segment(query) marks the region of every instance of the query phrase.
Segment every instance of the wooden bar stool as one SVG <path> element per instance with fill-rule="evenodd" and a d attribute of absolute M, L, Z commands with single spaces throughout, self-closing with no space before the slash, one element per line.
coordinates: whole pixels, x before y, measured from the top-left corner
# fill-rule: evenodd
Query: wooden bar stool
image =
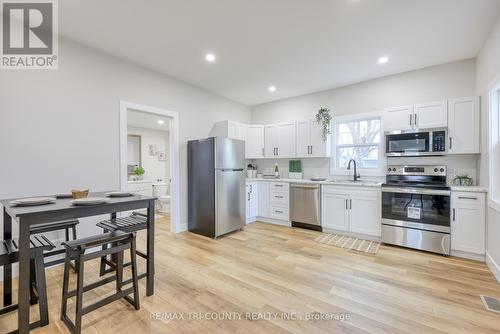
<path fill-rule="evenodd" d="M 55 247 L 45 236 L 41 235 L 42 236 L 30 236 L 31 259 L 32 257 L 30 279 L 32 283 L 30 287 L 31 298 L 30 303 L 34 304 L 38 301 L 39 306 L 40 320 L 34 323 L 30 324 L 30 329 L 42 326 L 47 326 L 49 323 L 47 297 L 44 258 L 43 251 L 50 251 Z M 18 262 L 19 257 L 18 244 L 18 239 L 11 239 L 9 240 L 4 240 L 0 242 L 0 265 L 4 266 L 8 264 L 12 264 Z M 0 309 L 0 315 L 16 310 L 18 306 L 17 304 L 13 304 Z"/>
<path fill-rule="evenodd" d="M 101 227 L 104 233 L 109 232 L 119 231 L 128 232 L 136 232 L 147 229 L 147 215 L 138 212 L 134 212 L 128 217 L 115 218 L 99 222 L 96 226 Z M 115 270 L 115 264 L 114 259 L 110 260 L 105 256 L 101 258 L 100 273 L 100 277 L 107 273 Z M 147 260 L 149 254 L 136 250 L 137 255 Z M 138 275 L 138 279 L 140 279 L 147 276 L 146 272 Z M 132 265 L 129 262 L 124 264 L 124 267 Z M 107 245 L 103 245 L 102 248 L 105 249 L 109 246 Z M 107 265 L 111 268 L 106 268 Z"/>
<path fill-rule="evenodd" d="M 66 242 L 77 239 L 77 232 L 76 227 L 80 222 L 77 220 L 71 220 L 67 221 L 58 222 L 43 224 L 35 225 L 31 227 L 30 231 L 31 235 L 44 233 L 49 232 L 60 231 L 65 230 L 65 240 Z M 63 254 L 67 251 L 63 246 L 62 248 L 46 252 L 44 254 L 45 257 L 50 257 L 56 255 Z M 57 264 L 64 263 L 64 257 L 59 259 L 53 260 L 45 263 L 46 267 L 52 266 Z M 77 271 L 78 264 L 75 263 L 75 265 L 71 264 L 72 267 L 75 272 Z"/>
<path fill-rule="evenodd" d="M 138 289 L 138 284 L 136 260 L 136 252 L 135 233 L 128 233 L 116 231 L 99 235 L 67 242 L 64 244 L 67 250 L 66 254 L 63 281 L 63 285 L 61 309 L 61 319 L 68 327 L 72 333 L 81 333 L 82 321 L 82 316 L 88 313 L 119 299 L 123 298 L 135 307 L 136 311 L 140 309 Z M 115 275 L 100 280 L 85 286 L 83 284 L 85 262 L 94 259 L 108 255 L 116 255 Z M 116 293 L 97 302 L 83 307 L 83 293 L 116 280 Z M 77 275 L 77 286 L 76 290 L 68 291 L 70 262 L 71 260 L 75 260 L 79 264 Z M 123 252 L 128 249 L 130 250 L 132 278 L 123 282 Z M 67 305 L 68 299 L 76 295 L 76 309 L 75 324 L 67 317 Z M 86 253 L 88 249 L 104 245 L 105 244 L 112 244 L 113 246 L 103 250 Z M 132 282 L 131 287 L 122 290 L 123 286 Z M 133 299 L 128 296 L 133 293 Z"/>

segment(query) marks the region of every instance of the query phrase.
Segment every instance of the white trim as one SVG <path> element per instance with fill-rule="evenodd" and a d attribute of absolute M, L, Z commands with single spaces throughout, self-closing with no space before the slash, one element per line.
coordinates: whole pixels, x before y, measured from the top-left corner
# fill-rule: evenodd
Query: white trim
<path fill-rule="evenodd" d="M 149 106 L 129 102 L 120 100 L 120 179 L 120 186 L 122 190 L 126 190 L 127 178 L 127 118 L 127 110 L 135 110 L 147 113 L 150 113 L 171 118 L 170 131 L 170 155 L 171 187 L 170 191 L 171 197 L 171 232 L 178 233 L 187 230 L 187 224 L 181 224 L 180 215 L 181 207 L 180 202 L 181 198 L 180 183 L 180 160 L 179 137 L 179 116 L 177 112 L 171 111 Z"/>
<path fill-rule="evenodd" d="M 496 263 L 492 257 L 489 253 L 486 253 L 486 263 L 488 267 L 498 282 L 500 283 L 500 265 Z"/>
<path fill-rule="evenodd" d="M 379 166 L 375 169 L 356 168 L 362 175 L 360 176 L 384 176 L 385 164 L 386 164 L 383 150 L 384 148 L 383 141 L 383 111 L 376 111 L 372 112 L 362 113 L 351 115 L 342 115 L 333 117 L 331 127 L 332 131 L 331 140 L 332 144 L 331 146 L 330 175 L 351 175 L 353 171 L 337 168 L 336 158 L 337 159 L 337 147 L 354 146 L 358 145 L 337 145 L 337 132 L 338 123 L 362 121 L 365 120 L 379 118 L 380 122 L 380 143 L 378 144 L 379 150 L 379 158 L 378 156 Z M 374 144 L 369 146 L 375 146 Z"/>
<path fill-rule="evenodd" d="M 499 190 L 495 191 L 495 184 L 498 184 L 498 173 L 495 173 L 497 169 L 494 162 L 498 160 L 493 153 L 496 146 L 500 145 L 500 107 L 499 103 L 500 95 L 500 81 L 490 87 L 488 94 L 489 94 L 488 110 L 489 130 L 488 140 L 489 168 L 489 190 L 488 195 L 490 207 L 494 208 L 496 211 L 500 212 L 500 201 L 498 197 L 500 195 L 498 192 Z"/>
<path fill-rule="evenodd" d="M 485 255 L 480 254 L 476 254 L 462 251 L 456 250 L 451 250 L 450 256 L 451 254 L 451 256 L 463 258 L 473 260 L 484 262 L 485 262 Z"/>

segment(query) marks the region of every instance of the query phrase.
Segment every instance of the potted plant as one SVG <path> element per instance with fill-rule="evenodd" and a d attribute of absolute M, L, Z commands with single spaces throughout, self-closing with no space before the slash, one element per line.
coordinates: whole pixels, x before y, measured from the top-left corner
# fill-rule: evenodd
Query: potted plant
<path fill-rule="evenodd" d="M 139 166 L 134 169 L 134 173 L 137 177 L 137 180 L 141 180 L 143 176 L 145 173 L 145 169 L 142 167 Z"/>
<path fill-rule="evenodd" d="M 327 140 L 329 134 L 331 134 L 331 123 L 332 117 L 330 111 L 330 109 L 325 107 L 321 107 L 318 111 L 316 115 L 316 119 L 317 123 L 321 125 L 322 130 L 322 134 L 323 142 Z"/>

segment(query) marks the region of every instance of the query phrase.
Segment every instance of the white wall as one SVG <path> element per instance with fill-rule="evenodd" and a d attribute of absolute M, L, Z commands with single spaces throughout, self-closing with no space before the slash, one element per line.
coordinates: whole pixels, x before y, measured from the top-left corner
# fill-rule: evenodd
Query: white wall
<path fill-rule="evenodd" d="M 386 107 L 475 95 L 475 60 L 470 59 L 385 77 L 331 90 L 301 96 L 260 105 L 252 107 L 252 124 L 265 124 L 313 118 L 320 106 L 328 106 L 332 111 L 334 116 L 369 112 L 382 110 Z M 452 172 L 454 168 L 458 171 L 466 170 L 471 176 L 476 174 L 477 164 L 477 155 L 467 155 L 458 157 L 426 158 L 426 164 L 447 164 Z M 314 174 L 319 174 L 326 178 L 329 173 L 329 159 L 314 159 L 306 162 L 303 159 L 304 176 L 309 177 Z M 262 161 L 256 160 L 260 171 L 264 170 L 274 165 L 274 161 Z M 390 164 L 397 164 L 412 163 L 410 159 L 391 159 Z M 287 173 L 288 160 L 281 160 L 278 165 Z"/>
<path fill-rule="evenodd" d="M 141 153 L 142 167 L 145 169 L 144 180 L 150 180 L 155 182 L 160 179 L 168 183 L 170 178 L 169 163 L 170 158 L 169 153 L 169 132 L 165 131 L 128 126 L 128 135 L 137 135 L 141 136 Z M 167 152 L 167 160 L 161 162 L 158 158 L 158 155 L 152 157 L 149 153 L 149 145 L 155 145 L 158 151 L 162 151 Z"/>
<path fill-rule="evenodd" d="M 119 101 L 124 100 L 178 112 L 180 125 L 181 183 L 181 221 L 187 224 L 187 140 L 207 136 L 214 122 L 219 120 L 232 119 L 244 122 L 250 122 L 250 112 L 249 108 L 167 76 L 150 71 L 66 40 L 61 40 L 59 70 L 0 71 L 0 173 L 0 198 L 6 198 L 66 192 L 72 188 L 87 187 L 94 191 L 119 189 Z M 84 224 L 90 229 L 93 224 Z"/>
<path fill-rule="evenodd" d="M 482 153 L 479 165 L 481 176 L 481 184 L 488 187 L 488 179 L 489 167 L 488 169 L 489 156 L 488 151 L 489 115 L 489 86 L 495 82 L 500 81 L 500 19 L 498 19 L 488 38 L 478 56 L 476 65 L 477 71 L 476 82 L 477 94 L 481 96 L 482 100 L 482 125 L 481 132 L 482 136 L 481 145 Z M 491 261 L 489 265 L 493 272 L 496 273 L 497 280 L 500 282 L 500 213 L 491 207 L 488 207 L 487 240 L 487 256 Z"/>

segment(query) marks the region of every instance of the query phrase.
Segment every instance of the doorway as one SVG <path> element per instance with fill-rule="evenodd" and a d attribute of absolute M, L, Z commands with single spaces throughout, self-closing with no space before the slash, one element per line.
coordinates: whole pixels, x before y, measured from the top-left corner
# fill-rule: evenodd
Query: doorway
<path fill-rule="evenodd" d="M 157 215 L 170 217 L 170 231 L 176 233 L 181 231 L 180 216 L 180 185 L 178 113 L 162 109 L 124 101 L 120 101 L 120 190 L 134 190 L 145 195 L 154 195 L 159 197 L 156 207 Z"/>

